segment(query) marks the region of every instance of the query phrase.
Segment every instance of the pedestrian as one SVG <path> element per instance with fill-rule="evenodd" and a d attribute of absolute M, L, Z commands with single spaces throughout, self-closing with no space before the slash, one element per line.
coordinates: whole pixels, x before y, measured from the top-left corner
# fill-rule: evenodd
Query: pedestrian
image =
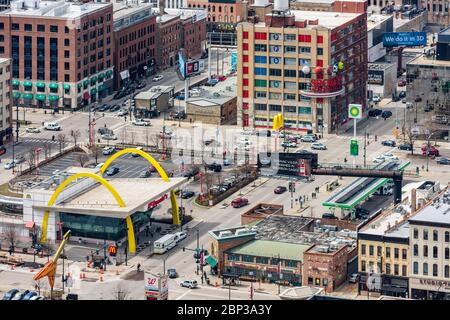
<path fill-rule="evenodd" d="M 140 269 L 141 265 L 139 262 L 137 265 L 137 271 L 140 272 Z"/>

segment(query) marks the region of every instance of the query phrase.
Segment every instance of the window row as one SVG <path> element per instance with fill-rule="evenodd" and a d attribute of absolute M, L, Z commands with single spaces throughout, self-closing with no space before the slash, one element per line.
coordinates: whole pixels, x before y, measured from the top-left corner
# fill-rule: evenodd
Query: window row
<path fill-rule="evenodd" d="M 438 230 L 433 230 L 432 233 L 432 240 L 435 241 L 439 241 L 439 234 Z M 422 239 L 425 240 L 429 240 L 429 233 L 427 229 L 423 229 L 422 232 Z M 449 231 L 445 231 L 444 236 L 444 241 L 446 242 L 450 242 L 450 233 Z M 414 228 L 413 231 L 413 237 L 414 239 L 418 239 L 419 237 L 419 232 L 418 228 Z"/>
<path fill-rule="evenodd" d="M 427 276 L 429 275 L 429 268 L 428 263 L 423 263 L 422 266 L 422 270 L 420 270 L 419 265 L 420 264 L 416 261 L 414 262 L 413 263 L 413 274 L 417 275 L 420 274 Z M 438 264 L 433 264 L 432 267 L 432 276 L 437 277 L 439 276 L 439 269 Z M 446 278 L 450 278 L 450 268 L 448 265 L 444 265 L 444 277 Z"/>
<path fill-rule="evenodd" d="M 279 264 L 283 265 L 286 267 L 291 267 L 296 268 L 298 265 L 298 261 L 290 260 L 286 260 L 275 258 L 261 257 L 257 257 L 249 255 L 239 255 L 229 254 L 228 257 L 228 261 L 239 261 L 246 262 L 255 263 L 266 264 L 275 265 L 275 266 Z"/>
<path fill-rule="evenodd" d="M 392 255 L 392 252 L 391 247 L 385 247 L 385 258 L 389 258 L 393 257 L 395 259 L 400 259 L 400 249 L 398 248 L 394 248 L 393 253 Z M 370 245 L 368 246 L 369 252 L 368 251 L 369 256 L 374 256 L 375 254 L 375 247 L 374 245 Z M 382 246 L 377 246 L 376 249 L 376 255 L 380 258 L 383 254 L 383 250 Z M 401 252 L 401 259 L 406 261 L 407 257 L 407 249 L 402 249 Z M 364 243 L 361 246 L 361 255 L 364 255 L 363 256 L 367 254 L 367 247 Z"/>

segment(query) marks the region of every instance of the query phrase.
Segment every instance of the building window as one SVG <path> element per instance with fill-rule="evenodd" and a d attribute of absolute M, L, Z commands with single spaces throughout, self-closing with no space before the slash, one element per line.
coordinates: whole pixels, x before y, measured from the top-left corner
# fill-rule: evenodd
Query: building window
<path fill-rule="evenodd" d="M 361 254 L 364 255 L 366 254 L 366 246 L 364 243 L 361 247 Z"/>
<path fill-rule="evenodd" d="M 294 46 L 284 46 L 284 52 L 287 53 L 296 53 L 296 47 Z"/>
<path fill-rule="evenodd" d="M 317 43 L 323 43 L 323 36 L 317 36 Z"/>
<path fill-rule="evenodd" d="M 418 245 L 416 244 L 414 244 L 413 249 L 413 254 L 414 256 L 418 256 Z"/>
<path fill-rule="evenodd" d="M 446 278 L 450 278 L 450 268 L 447 264 L 444 269 L 444 277 Z"/>
<path fill-rule="evenodd" d="M 402 276 L 405 277 L 407 276 L 407 267 L 408 266 L 404 265 L 402 267 Z"/>
<path fill-rule="evenodd" d="M 394 259 L 399 259 L 399 249 L 398 248 L 394 248 Z"/>
<path fill-rule="evenodd" d="M 291 89 L 295 90 L 297 87 L 297 83 L 295 82 L 289 81 L 285 81 L 284 84 L 284 88 L 287 89 Z"/>
<path fill-rule="evenodd" d="M 386 247 L 386 258 L 390 258 L 390 254 L 391 250 L 390 251 L 391 248 L 390 247 Z"/>
<path fill-rule="evenodd" d="M 286 69 L 284 71 L 284 76 L 287 77 L 296 77 L 297 75 L 297 74 L 296 70 L 292 70 Z"/>
<path fill-rule="evenodd" d="M 11 26 L 11 29 L 14 31 L 18 31 L 20 28 L 19 24 L 15 23 L 14 22 Z"/>
<path fill-rule="evenodd" d="M 274 69 L 270 68 L 269 71 L 269 75 L 272 76 L 281 76 L 282 74 L 281 69 Z"/>
<path fill-rule="evenodd" d="M 423 247 L 423 255 L 424 257 L 428 257 L 428 247 L 429 246 L 425 245 Z"/>
<path fill-rule="evenodd" d="M 313 278 L 312 277 L 308 277 L 308 285 L 313 285 Z"/>
<path fill-rule="evenodd" d="M 323 55 L 323 48 L 317 48 L 317 55 Z"/>
<path fill-rule="evenodd" d="M 391 274 L 391 267 L 390 263 L 386 263 L 386 274 L 389 275 Z"/>
<path fill-rule="evenodd" d="M 257 75 L 263 75 L 263 76 L 267 75 L 267 68 L 259 68 L 255 67 L 254 70 L 254 74 Z"/>
<path fill-rule="evenodd" d="M 309 42 L 307 43 L 311 42 L 311 35 L 299 35 L 299 40 L 297 41 L 302 42 Z"/>
<path fill-rule="evenodd" d="M 321 284 L 321 279 L 319 278 L 315 278 L 315 284 L 316 286 L 320 286 Z"/>
<path fill-rule="evenodd" d="M 255 32 L 255 39 L 258 40 L 267 40 L 267 33 L 261 32 Z"/>
<path fill-rule="evenodd" d="M 427 263 L 423 263 L 423 275 L 428 275 L 428 265 Z"/>
<path fill-rule="evenodd" d="M 296 99 L 296 94 L 290 93 L 285 93 L 284 96 L 284 100 L 291 100 L 295 101 Z M 285 106 L 285 110 L 286 112 L 290 112 L 295 113 L 296 111 L 296 107 L 294 106 Z"/>
<path fill-rule="evenodd" d="M 438 258 L 438 248 L 437 246 L 433 246 L 433 258 Z"/>
<path fill-rule="evenodd" d="M 24 30 L 30 32 L 32 31 L 32 25 L 30 24 L 25 24 L 24 26 Z"/>
<path fill-rule="evenodd" d="M 281 95 L 280 93 L 270 92 L 269 95 L 269 100 L 279 100 L 281 99 Z"/>
<path fill-rule="evenodd" d="M 269 85 L 270 88 L 280 88 L 281 84 L 281 82 L 279 81 L 270 80 Z"/>
<path fill-rule="evenodd" d="M 418 268 L 419 269 L 418 261 L 417 263 L 416 260 L 413 264 L 413 273 L 417 275 L 419 272 Z"/>
<path fill-rule="evenodd" d="M 269 38 L 271 40 L 279 41 L 281 37 L 281 34 L 277 33 L 270 33 Z"/>
<path fill-rule="evenodd" d="M 433 230 L 433 241 L 438 241 L 438 231 L 437 230 Z"/>
<path fill-rule="evenodd" d="M 265 91 L 255 91 L 254 94 L 255 98 L 266 98 L 267 95 Z"/>
<path fill-rule="evenodd" d="M 436 277 L 438 276 L 438 266 L 437 264 L 433 264 L 433 276 Z"/>
<path fill-rule="evenodd" d="M 378 257 L 382 256 L 382 247 L 381 246 L 377 246 L 377 255 Z"/>
<path fill-rule="evenodd" d="M 249 262 L 253 263 L 254 261 L 254 257 L 249 255 L 243 255 L 242 257 L 242 261 L 245 262 Z"/>
<path fill-rule="evenodd" d="M 254 109 L 259 111 L 263 111 L 267 110 L 267 106 L 268 105 L 264 104 L 255 103 L 254 105 Z"/>
<path fill-rule="evenodd" d="M 231 261 L 240 261 L 240 257 L 237 255 L 228 255 L 228 260 Z"/>
<path fill-rule="evenodd" d="M 287 65 L 292 66 L 296 66 L 297 62 L 297 59 L 295 58 L 284 58 L 284 64 Z"/>
<path fill-rule="evenodd" d="M 249 35 L 247 31 L 244 31 L 243 33 L 243 37 L 244 39 L 248 39 L 248 35 Z"/>
<path fill-rule="evenodd" d="M 266 64 L 267 62 L 267 57 L 265 56 L 257 56 L 253 57 L 255 58 L 255 63 L 257 63 Z M 247 57 L 247 62 L 248 60 L 248 56 L 243 56 L 246 57 Z M 245 63 L 245 58 L 244 61 Z"/>
<path fill-rule="evenodd" d="M 399 275 L 399 265 L 398 264 L 394 264 L 394 275 Z"/>
<path fill-rule="evenodd" d="M 296 35 L 294 34 L 285 34 L 284 37 L 284 41 L 296 41 Z"/>
<path fill-rule="evenodd" d="M 300 47 L 299 48 L 299 52 L 305 54 L 309 54 L 311 52 L 311 48 L 310 47 L 306 47 L 302 46 Z"/>
<path fill-rule="evenodd" d="M 281 111 L 282 109 L 281 105 L 276 105 L 270 104 L 269 106 L 269 110 L 272 111 Z"/>
<path fill-rule="evenodd" d="M 373 245 L 369 245 L 369 256 L 374 256 L 374 246 Z"/>
<path fill-rule="evenodd" d="M 450 232 L 448 231 L 446 231 L 445 234 L 445 242 L 450 242 Z"/>
<path fill-rule="evenodd" d="M 293 260 L 285 260 L 285 267 L 297 268 L 296 267 L 298 266 L 298 262 Z"/>
<path fill-rule="evenodd" d="M 402 249 L 402 259 L 405 260 L 407 259 L 407 249 Z"/>
<path fill-rule="evenodd" d="M 64 39 L 64 46 L 70 46 L 70 39 Z"/>
<path fill-rule="evenodd" d="M 50 28 L 50 32 L 55 33 L 59 32 L 58 31 L 58 26 L 54 25 L 51 25 Z"/>
<path fill-rule="evenodd" d="M 255 52 L 267 52 L 267 46 L 264 44 L 255 44 Z"/>
<path fill-rule="evenodd" d="M 450 251 L 449 253 L 450 249 L 448 248 L 449 247 L 445 248 L 445 259 L 450 259 Z"/>
<path fill-rule="evenodd" d="M 428 240 L 428 230 L 424 229 L 423 232 L 423 240 Z"/>
<path fill-rule="evenodd" d="M 269 263 L 269 259 L 266 257 L 256 257 L 256 263 L 261 264 L 267 264 Z"/>
<path fill-rule="evenodd" d="M 254 86 L 257 87 L 267 87 L 267 80 L 255 79 L 254 82 Z"/>
<path fill-rule="evenodd" d="M 361 271 L 364 272 L 366 271 L 366 261 L 365 260 L 361 260 Z"/>
<path fill-rule="evenodd" d="M 419 233 L 417 228 L 414 228 L 413 233 L 413 235 L 414 239 L 418 239 L 418 235 Z"/>

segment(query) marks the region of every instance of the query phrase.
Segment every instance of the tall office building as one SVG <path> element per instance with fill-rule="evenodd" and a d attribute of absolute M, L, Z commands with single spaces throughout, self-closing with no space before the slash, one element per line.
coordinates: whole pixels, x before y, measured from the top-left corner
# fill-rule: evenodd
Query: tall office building
<path fill-rule="evenodd" d="M 4 145 L 2 144 L 12 139 L 12 109 L 10 101 L 11 89 L 11 80 L 10 63 L 10 59 L 0 58 L 0 145 Z"/>
<path fill-rule="evenodd" d="M 11 8 L 0 12 L 0 32 L 3 36 L 0 43 L 0 57 L 12 58 L 11 72 L 12 76 L 12 105 L 73 109 L 95 102 L 112 92 L 113 86 L 113 18 L 113 5 L 109 3 L 77 3 L 60 1 L 17 0 L 11 2 Z"/>

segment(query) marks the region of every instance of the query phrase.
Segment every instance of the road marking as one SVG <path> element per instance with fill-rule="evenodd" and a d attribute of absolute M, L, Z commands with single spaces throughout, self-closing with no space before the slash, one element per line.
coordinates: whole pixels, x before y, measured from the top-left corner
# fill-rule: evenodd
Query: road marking
<path fill-rule="evenodd" d="M 189 289 L 185 292 L 185 293 L 180 296 L 176 298 L 176 300 L 180 300 L 185 296 L 193 290 Z"/>

